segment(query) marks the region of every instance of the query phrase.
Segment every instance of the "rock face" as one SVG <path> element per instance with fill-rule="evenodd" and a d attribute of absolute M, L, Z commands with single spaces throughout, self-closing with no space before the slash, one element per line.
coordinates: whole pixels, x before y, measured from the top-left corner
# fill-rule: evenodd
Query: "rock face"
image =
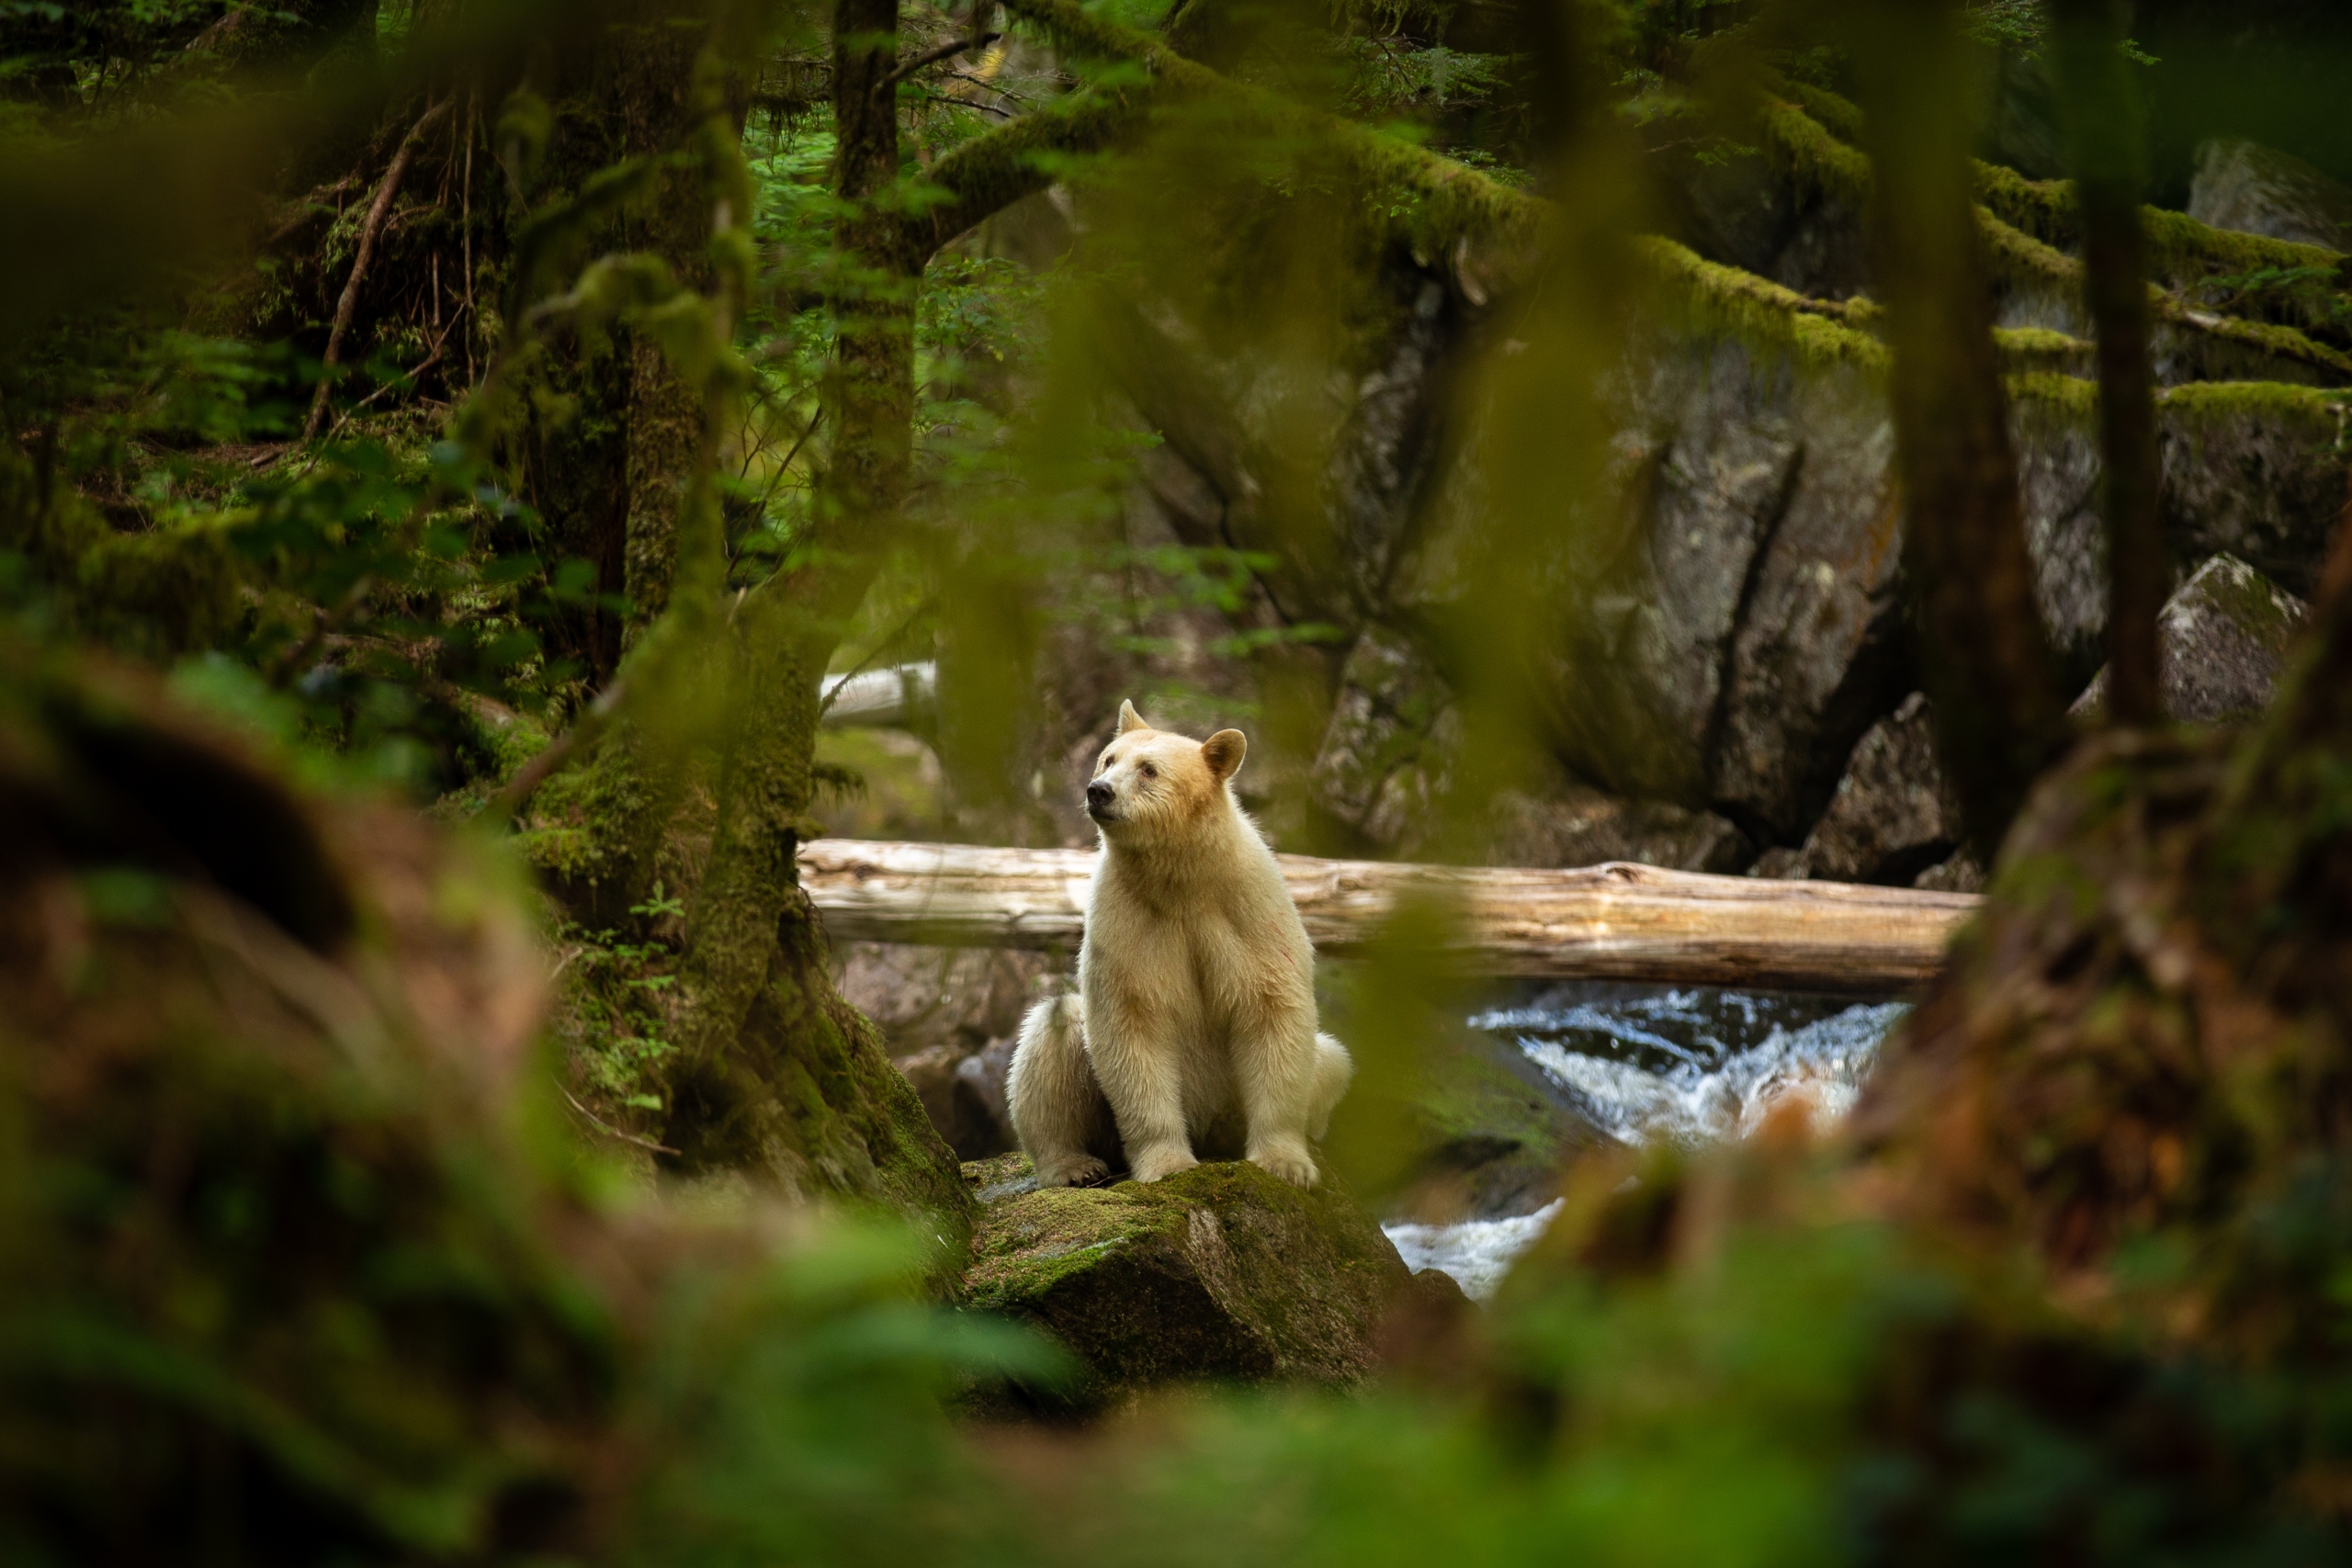
<path fill-rule="evenodd" d="M 2292 640 L 2307 618 L 2307 606 L 2240 559 L 2222 554 L 2205 562 L 2165 604 L 2158 623 L 2160 698 L 2167 716 L 2188 723 L 2223 723 L 2248 718 L 2267 708 Z M 2076 716 L 2097 719 L 2106 713 L 2109 672 L 2103 667 L 2072 708 Z"/>
<path fill-rule="evenodd" d="M 2188 215 L 2211 226 L 2342 251 L 2352 248 L 2352 189 L 2291 155 L 2245 140 L 2227 139 L 2207 141 L 2199 149 L 2189 197 Z"/>
<path fill-rule="evenodd" d="M 1458 742 L 1455 713 L 1440 675 L 1396 633 L 1377 626 L 1364 633 L 1343 668 L 1341 690 L 1309 780 L 1319 808 L 1380 852 L 1409 859 L 1431 853 Z M 1736 872 L 1753 856 L 1753 845 L 1736 825 L 1720 816 L 1654 800 L 1631 799 L 1597 789 L 1559 770 L 1528 788 L 1501 791 L 1475 838 L 1487 863 L 1552 867 L 1587 865 L 1620 860 L 1693 871 Z"/>
<path fill-rule="evenodd" d="M 1026 1157 L 1015 1155 L 965 1168 L 984 1206 L 969 1267 L 955 1296 L 964 1308 L 1002 1314 L 1042 1328 L 1073 1354 L 1083 1369 L 1077 1383 L 1054 1396 L 1055 1402 L 1089 1408 L 1149 1387 L 1193 1380 L 1357 1382 L 1372 1368 L 1380 1319 L 1410 1274 L 1379 1226 L 1328 1174 L 1317 1190 L 1302 1192 L 1246 1162 L 1204 1165 L 1155 1183 L 1089 1189 L 1035 1189 Z"/>
<path fill-rule="evenodd" d="M 1642 333 L 1625 382 L 1626 423 L 1618 442 L 1624 481 L 1614 540 L 1593 529 L 1589 567 L 1565 563 L 1566 648 L 1549 698 L 1560 719 L 1563 760 L 1601 787 L 1791 831 L 1805 818 L 1835 781 L 1819 759 L 1841 754 L 1891 698 L 1900 529 L 1890 482 L 1892 429 L 1877 393 L 1859 371 L 1806 368 L 1737 343 L 1662 328 Z"/>

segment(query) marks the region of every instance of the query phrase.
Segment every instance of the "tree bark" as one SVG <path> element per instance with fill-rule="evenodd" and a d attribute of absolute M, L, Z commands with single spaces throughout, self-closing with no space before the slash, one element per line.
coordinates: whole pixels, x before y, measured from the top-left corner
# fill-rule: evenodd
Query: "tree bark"
<path fill-rule="evenodd" d="M 2141 214 L 2143 149 L 2143 115 L 2122 49 L 2129 13 L 2120 0 L 2053 0 L 2059 74 L 2065 103 L 2083 225 L 2086 302 L 2097 336 L 2106 528 L 2109 558 L 2109 715 L 2120 727 L 2143 727 L 2159 720 L 2157 622 L 2171 573 L 2159 513 L 2161 474 L 2156 432 L 2146 247 Z"/>
<path fill-rule="evenodd" d="M 2038 608 L 1993 330 L 1991 296 L 1972 194 L 1968 75 L 1950 66 L 1963 47 L 1952 0 L 1856 0 L 1845 12 L 1860 71 L 1876 182 L 1870 223 L 1877 275 L 1888 305 L 1896 447 L 1905 492 L 1906 566 L 1917 597 L 1928 688 L 1974 846 L 1989 858 L 2030 788 L 2065 743 L 2065 716 Z"/>

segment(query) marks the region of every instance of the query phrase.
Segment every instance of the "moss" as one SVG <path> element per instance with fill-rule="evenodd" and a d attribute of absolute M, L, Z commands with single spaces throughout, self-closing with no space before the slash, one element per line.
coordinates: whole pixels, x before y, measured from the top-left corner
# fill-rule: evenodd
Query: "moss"
<path fill-rule="evenodd" d="M 1849 367 L 1878 374 L 1888 364 L 1885 346 L 1852 322 L 1873 318 L 1874 309 L 1815 299 L 1739 269 L 1710 262 L 1673 241 L 1644 236 L 1634 243 L 1646 268 L 1693 331 L 1780 352 L 1809 368 Z"/>
<path fill-rule="evenodd" d="M 2188 423 L 2211 423 L 2251 417 L 2268 423 L 2303 425 L 2314 438 L 2334 442 L 2341 435 L 2346 410 L 2352 405 L 2352 394 L 2337 390 L 2272 382 L 2199 382 L 2165 389 L 2157 394 L 2159 407 Z"/>
<path fill-rule="evenodd" d="M 2086 428 L 2096 419 L 2098 392 L 2095 380 L 2045 370 L 2030 370 L 2006 378 L 2009 398 L 2020 412 L 2048 424 L 2064 423 Z"/>
<path fill-rule="evenodd" d="M 1758 123 L 1766 146 L 1777 163 L 1809 187 L 1842 197 L 1858 210 L 1870 200 L 1875 176 L 1868 155 L 1835 137 L 1798 105 L 1768 99 L 1758 108 Z"/>
<path fill-rule="evenodd" d="M 635 875 L 639 849 L 633 829 L 645 815 L 647 788 L 628 745 L 606 743 L 585 762 L 548 778 L 534 795 L 517 842 L 530 863 L 560 885 L 585 891 L 611 886 L 623 897 L 634 896 L 624 885 Z M 582 901 L 577 896 L 566 897 L 567 904 Z"/>
<path fill-rule="evenodd" d="M 2283 592 L 2260 572 L 2242 562 L 2235 562 L 2234 569 L 2208 571 L 2199 587 L 2227 621 L 2264 648 L 2282 653 L 2304 626 L 2304 619 Z"/>
<path fill-rule="evenodd" d="M 2292 327 L 2196 310 L 2167 296 L 2159 294 L 2157 313 L 2160 320 L 2344 380 L 2352 381 L 2352 356 L 2316 342 Z"/>
<path fill-rule="evenodd" d="M 2082 339 L 2044 328 L 1996 329 L 1995 338 L 2004 369 L 2015 375 L 2043 371 L 2078 378 L 2093 375 L 2096 366 L 2095 345 Z"/>
<path fill-rule="evenodd" d="M 1844 141 L 1860 146 L 1864 133 L 1864 118 L 1861 109 L 1850 100 L 1836 93 L 1793 79 L 1786 79 L 1776 85 L 1776 90 L 1802 107 L 1807 115 L 1831 134 Z"/>
<path fill-rule="evenodd" d="M 2009 287 L 2055 292 L 2071 301 L 2084 288 L 2081 263 L 2056 246 L 2074 238 L 2078 223 L 2071 186 L 2030 180 L 1996 165 L 1978 164 L 1978 228 L 1994 270 Z M 1798 103 L 1770 99 L 1757 111 L 1766 145 L 1779 165 L 1805 187 L 1830 193 L 1860 208 L 1869 201 L 1875 176 L 1867 155 L 1833 135 Z M 2326 378 L 2352 380 L 2352 357 L 2315 341 L 2295 327 L 2197 310 L 2162 290 L 2151 289 L 2156 317 L 2178 330 L 2287 361 Z M 2195 257 L 2194 278 L 2267 266 L 2335 265 L 2339 258 L 2318 249 L 2222 233 L 2183 217 L 2147 209 L 2151 243 L 2162 257 Z"/>

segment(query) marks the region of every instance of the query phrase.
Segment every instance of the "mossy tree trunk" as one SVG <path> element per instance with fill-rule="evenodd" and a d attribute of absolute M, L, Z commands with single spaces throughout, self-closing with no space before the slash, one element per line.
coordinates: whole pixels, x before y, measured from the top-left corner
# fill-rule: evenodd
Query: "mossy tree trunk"
<path fill-rule="evenodd" d="M 842 202 L 836 363 L 826 391 L 832 446 L 803 562 L 763 584 L 734 618 L 729 636 L 733 728 L 719 775 L 718 830 L 692 907 L 681 976 L 684 1004 L 665 1137 L 688 1169 L 728 1166 L 766 1173 L 794 1190 L 883 1200 L 966 1224 L 970 1206 L 954 1157 L 887 1056 L 874 1025 L 840 998 L 830 979 L 822 929 L 796 875 L 799 829 L 811 807 L 821 676 L 844 627 L 868 590 L 903 505 L 912 455 L 914 299 L 923 258 L 884 198 L 900 175 L 895 84 L 899 20 L 897 0 L 839 0 L 834 16 L 835 193 Z"/>

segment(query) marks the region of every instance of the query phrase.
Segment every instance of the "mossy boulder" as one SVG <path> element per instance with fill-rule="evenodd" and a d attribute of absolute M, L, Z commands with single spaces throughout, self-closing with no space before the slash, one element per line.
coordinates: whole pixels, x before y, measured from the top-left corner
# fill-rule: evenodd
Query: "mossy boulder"
<path fill-rule="evenodd" d="M 2165 713 L 2176 721 L 2208 724 L 2245 721 L 2258 715 L 2268 704 L 2293 642 L 2307 620 L 2307 606 L 2242 560 L 2219 554 L 2204 563 L 2166 602 L 2158 619 L 2159 694 Z M 2107 715 L 2109 671 L 2103 667 L 2073 707 L 2076 716 L 2098 721 Z"/>
<path fill-rule="evenodd" d="M 984 1206 L 972 1257 L 956 1297 L 966 1309 L 1005 1314 L 1042 1329 L 1075 1355 L 1079 1377 L 1051 1396 L 1055 1402 L 1088 1408 L 1152 1386 L 1199 1380 L 1347 1384 L 1361 1379 L 1373 1365 L 1374 1332 L 1409 1271 L 1377 1224 L 1329 1171 L 1317 1190 L 1301 1191 L 1247 1162 L 1205 1164 L 1149 1185 L 1128 1181 L 1103 1188 L 1037 1189 L 1026 1156 L 1016 1154 L 964 1167 Z"/>

